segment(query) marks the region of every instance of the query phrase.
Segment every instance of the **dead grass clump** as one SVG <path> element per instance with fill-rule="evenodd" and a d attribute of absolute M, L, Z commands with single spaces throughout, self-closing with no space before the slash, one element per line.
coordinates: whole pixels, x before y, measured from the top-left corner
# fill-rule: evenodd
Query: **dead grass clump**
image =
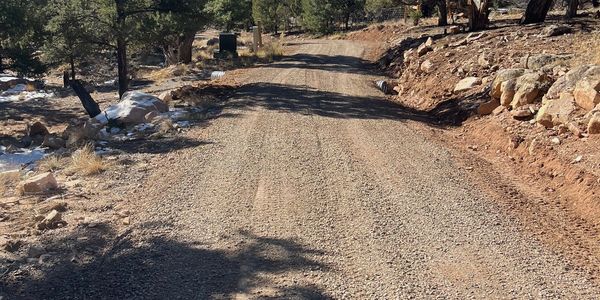
<path fill-rule="evenodd" d="M 174 77 L 187 75 L 191 73 L 192 71 L 189 65 L 183 64 L 179 64 L 175 65 L 169 66 L 168 67 L 153 71 L 148 76 L 149 79 L 156 81 L 162 81 Z"/>
<path fill-rule="evenodd" d="M 18 183 L 20 179 L 20 175 L 19 171 L 10 171 L 8 172 L 4 172 L 0 173 L 0 197 L 2 196 Z"/>
<path fill-rule="evenodd" d="M 273 41 L 273 42 L 266 44 L 260 49 L 258 51 L 256 54 L 257 57 L 262 59 L 266 59 L 270 61 L 276 58 L 278 58 L 284 56 L 284 50 L 281 41 Z"/>
<path fill-rule="evenodd" d="M 71 159 L 70 165 L 68 169 L 71 172 L 86 176 L 98 174 L 110 168 L 111 164 L 105 161 L 99 156 L 95 154 L 93 146 L 88 144 L 83 147 L 72 154 Z"/>
<path fill-rule="evenodd" d="M 65 160 L 62 158 L 58 156 L 54 155 L 49 155 L 51 156 L 47 156 L 38 162 L 38 169 L 43 172 L 55 171 L 60 169 L 64 169 L 66 164 Z"/>

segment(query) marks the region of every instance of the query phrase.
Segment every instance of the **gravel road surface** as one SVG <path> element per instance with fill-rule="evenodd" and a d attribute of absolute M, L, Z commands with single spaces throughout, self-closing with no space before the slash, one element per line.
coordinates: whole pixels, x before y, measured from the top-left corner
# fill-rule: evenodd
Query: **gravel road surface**
<path fill-rule="evenodd" d="M 26 294 L 35 298 L 174 299 L 258 299 L 280 298 L 295 299 L 396 299 L 537 298 L 599 299 L 600 288 L 584 271 L 571 265 L 564 257 L 551 251 L 498 206 L 494 198 L 479 190 L 449 150 L 427 138 L 423 131 L 436 126 L 420 114 L 384 100 L 374 85 L 371 67 L 362 58 L 367 48 L 356 42 L 316 40 L 297 42 L 296 52 L 272 64 L 243 72 L 238 80 L 246 84 L 225 106 L 221 116 L 206 127 L 193 129 L 188 135 L 204 142 L 199 146 L 165 154 L 138 191 L 127 196 L 136 206 L 132 221 L 133 229 L 110 241 L 113 248 L 83 267 L 67 267 L 48 274 L 47 278 L 29 284 Z"/>

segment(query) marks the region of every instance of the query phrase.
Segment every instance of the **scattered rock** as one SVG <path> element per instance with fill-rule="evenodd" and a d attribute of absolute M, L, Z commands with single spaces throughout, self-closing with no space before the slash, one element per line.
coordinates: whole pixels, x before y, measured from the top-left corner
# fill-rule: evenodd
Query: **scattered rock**
<path fill-rule="evenodd" d="M 496 116 L 501 114 L 508 109 L 505 108 L 507 107 L 501 106 L 499 106 L 492 111 L 492 115 Z"/>
<path fill-rule="evenodd" d="M 544 54 L 536 54 L 532 55 L 527 55 L 521 59 L 520 63 L 523 68 L 528 69 L 539 70 L 543 68 L 547 68 L 550 69 L 555 67 L 558 65 L 562 65 L 569 61 L 574 56 L 570 55 L 566 55 Z"/>
<path fill-rule="evenodd" d="M 552 85 L 544 97 L 546 99 L 555 99 L 559 98 L 562 93 L 567 92 L 573 92 L 578 82 L 585 77 L 594 77 L 600 73 L 600 66 L 591 66 L 583 66 L 572 69 L 563 76 L 559 77 Z"/>
<path fill-rule="evenodd" d="M 40 136 L 43 137 L 49 134 L 50 133 L 46 126 L 40 122 L 36 122 L 31 125 L 28 125 L 27 132 L 27 136 L 32 137 Z"/>
<path fill-rule="evenodd" d="M 22 191 L 26 194 L 44 193 L 45 192 L 56 189 L 58 188 L 58 184 L 53 174 L 49 172 L 43 173 L 30 178 L 24 181 L 21 185 Z"/>
<path fill-rule="evenodd" d="M 514 96 L 516 92 L 516 81 L 515 79 L 511 79 L 501 83 L 501 92 L 500 101 L 501 105 L 505 107 L 509 107 L 514 98 Z"/>
<path fill-rule="evenodd" d="M 551 142 L 556 145 L 560 145 L 561 144 L 561 140 L 557 137 L 555 137 L 551 139 Z"/>
<path fill-rule="evenodd" d="M 518 148 L 520 144 L 524 141 L 523 137 L 516 135 L 514 135 L 509 138 L 509 147 L 513 148 L 514 149 Z"/>
<path fill-rule="evenodd" d="M 431 72 L 433 67 L 433 63 L 429 60 L 426 60 L 421 64 L 420 69 L 425 73 L 429 73 Z"/>
<path fill-rule="evenodd" d="M 583 138 L 583 133 L 579 126 L 572 122 L 568 122 L 566 125 L 569 130 L 572 133 L 577 137 L 581 138 L 582 136 Z"/>
<path fill-rule="evenodd" d="M 500 99 L 502 94 L 502 88 L 501 90 L 502 83 L 511 80 L 515 80 L 519 77 L 523 75 L 526 71 L 525 69 L 506 69 L 499 71 L 494 80 L 492 84 L 492 89 L 490 94 L 493 98 Z"/>
<path fill-rule="evenodd" d="M 560 124 L 565 124 L 569 122 L 572 118 L 573 113 L 576 111 L 575 101 L 573 97 L 570 93 L 563 93 L 559 99 L 553 100 L 547 100 L 542 106 L 538 112 L 536 116 L 536 121 L 540 124 L 547 128 L 551 128 Z"/>
<path fill-rule="evenodd" d="M 481 67 L 485 68 L 489 68 L 491 65 L 490 61 L 487 58 L 485 53 L 481 53 L 478 58 L 478 63 Z"/>
<path fill-rule="evenodd" d="M 11 239 L 0 236 L 0 250 L 3 250 L 12 253 L 18 251 L 19 249 L 22 245 L 22 241 L 18 240 Z"/>
<path fill-rule="evenodd" d="M 563 25 L 551 25 L 544 28 L 541 33 L 541 36 L 548 37 L 558 36 L 561 35 L 573 32 L 573 28 L 569 26 Z"/>
<path fill-rule="evenodd" d="M 574 164 L 578 163 L 582 161 L 583 157 L 582 155 L 579 155 L 575 157 L 571 163 Z"/>
<path fill-rule="evenodd" d="M 454 89 L 455 93 L 469 90 L 481 84 L 481 79 L 477 77 L 467 77 L 458 82 Z"/>
<path fill-rule="evenodd" d="M 595 113 L 591 118 L 588 124 L 587 130 L 589 134 L 600 134 L 600 113 Z"/>
<path fill-rule="evenodd" d="M 172 92 L 170 91 L 166 91 L 162 93 L 157 97 L 160 99 L 160 100 L 167 104 L 171 103 L 173 100 Z"/>
<path fill-rule="evenodd" d="M 517 79 L 515 88 L 516 90 L 512 101 L 510 105 L 513 109 L 524 105 L 533 103 L 541 99 L 549 87 L 551 83 L 549 77 L 545 73 L 541 72 L 536 72 L 534 73 L 528 73 L 521 76 Z"/>
<path fill-rule="evenodd" d="M 41 145 L 43 147 L 47 147 L 51 149 L 58 149 L 62 148 L 66 146 L 66 141 L 60 137 L 50 134 L 52 135 L 45 135 L 44 140 Z"/>
<path fill-rule="evenodd" d="M 461 32 L 461 28 L 458 26 L 452 26 L 448 28 L 448 33 L 451 34 L 457 34 Z"/>
<path fill-rule="evenodd" d="M 53 210 L 47 214 L 41 222 L 37 224 L 37 228 L 40 230 L 48 229 L 52 229 L 57 227 L 61 225 L 63 222 L 61 213 L 56 210 Z"/>
<path fill-rule="evenodd" d="M 497 99 L 492 99 L 488 101 L 480 104 L 477 109 L 477 113 L 480 115 L 487 115 L 492 114 L 499 106 L 500 108 L 500 101 Z"/>
<path fill-rule="evenodd" d="M 511 112 L 512 117 L 518 120 L 527 120 L 532 118 L 533 117 L 533 113 L 532 112 L 529 108 L 523 107 L 522 107 L 512 111 Z"/>
<path fill-rule="evenodd" d="M 581 107 L 587 111 L 591 111 L 594 107 L 600 103 L 600 73 L 598 76 L 594 77 L 589 76 L 584 78 L 577 82 L 576 86 L 573 92 L 575 99 L 576 103 Z"/>
<path fill-rule="evenodd" d="M 433 46 L 433 40 L 430 36 L 426 41 L 425 44 L 426 46 L 431 47 Z"/>
<path fill-rule="evenodd" d="M 153 119 L 159 116 L 159 115 L 156 111 L 152 111 L 148 113 L 145 116 L 145 122 L 149 123 L 152 122 Z"/>
<path fill-rule="evenodd" d="M 417 48 L 417 54 L 418 56 L 422 56 L 431 51 L 432 51 L 432 48 L 424 43 L 422 45 Z"/>

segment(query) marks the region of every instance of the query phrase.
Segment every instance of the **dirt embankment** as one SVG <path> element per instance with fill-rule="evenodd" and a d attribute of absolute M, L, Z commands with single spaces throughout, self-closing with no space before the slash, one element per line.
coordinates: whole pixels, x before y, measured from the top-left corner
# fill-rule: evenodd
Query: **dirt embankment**
<path fill-rule="evenodd" d="M 535 119 L 544 105 L 554 100 L 544 96 L 549 86 L 582 66 L 600 65 L 600 19 L 582 18 L 569 23 L 551 21 L 544 24 L 521 26 L 506 20 L 495 22 L 493 28 L 479 33 L 443 34 L 440 29 L 431 29 L 425 36 L 422 32 L 396 37 L 397 43 L 385 52 L 379 61 L 380 66 L 391 76 L 397 93 L 393 100 L 419 111 L 425 111 L 447 129 L 435 136 L 443 143 L 464 153 L 465 167 L 473 172 L 475 178 L 489 178 L 480 185 L 498 193 L 504 205 L 529 223 L 536 233 L 558 252 L 568 254 L 578 266 L 597 264 L 600 251 L 595 242 L 600 227 L 600 136 L 591 133 L 587 125 L 594 112 L 583 108 L 573 101 L 573 107 L 567 113 L 568 119 L 545 127 Z M 549 82 L 530 103 L 522 107 L 515 105 L 496 109 L 492 115 L 490 111 L 501 104 L 497 104 L 480 116 L 478 108 L 493 101 L 490 93 L 498 73 L 511 67 L 545 73 Z M 561 58 L 561 62 L 553 61 L 551 65 L 535 66 L 537 57 Z M 465 89 L 458 89 L 457 85 L 465 78 L 477 78 L 476 83 Z M 505 174 L 502 178 L 491 175 L 493 169 Z M 561 91 L 573 96 L 574 87 Z M 566 28 L 565 32 L 551 33 L 555 28 Z"/>

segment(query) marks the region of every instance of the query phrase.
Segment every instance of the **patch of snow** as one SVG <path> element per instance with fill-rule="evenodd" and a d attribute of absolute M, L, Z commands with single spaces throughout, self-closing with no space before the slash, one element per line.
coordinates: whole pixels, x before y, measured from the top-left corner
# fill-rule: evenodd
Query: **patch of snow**
<path fill-rule="evenodd" d="M 0 93 L 0 102 L 26 101 L 31 100 L 45 98 L 50 98 L 54 97 L 54 93 L 48 93 L 45 91 L 27 91 L 27 86 L 24 84 L 18 84 L 14 86 L 14 87 Z"/>
<path fill-rule="evenodd" d="M 174 124 L 174 128 L 187 128 L 191 127 L 191 125 L 189 121 L 179 121 L 181 122 L 177 122 Z"/>
<path fill-rule="evenodd" d="M 16 170 L 20 169 L 22 165 L 30 165 L 34 163 L 43 158 L 46 154 L 43 148 L 37 148 L 33 149 L 21 149 L 15 153 L 8 153 L 4 152 L 5 148 L 0 151 L 0 172 Z"/>

